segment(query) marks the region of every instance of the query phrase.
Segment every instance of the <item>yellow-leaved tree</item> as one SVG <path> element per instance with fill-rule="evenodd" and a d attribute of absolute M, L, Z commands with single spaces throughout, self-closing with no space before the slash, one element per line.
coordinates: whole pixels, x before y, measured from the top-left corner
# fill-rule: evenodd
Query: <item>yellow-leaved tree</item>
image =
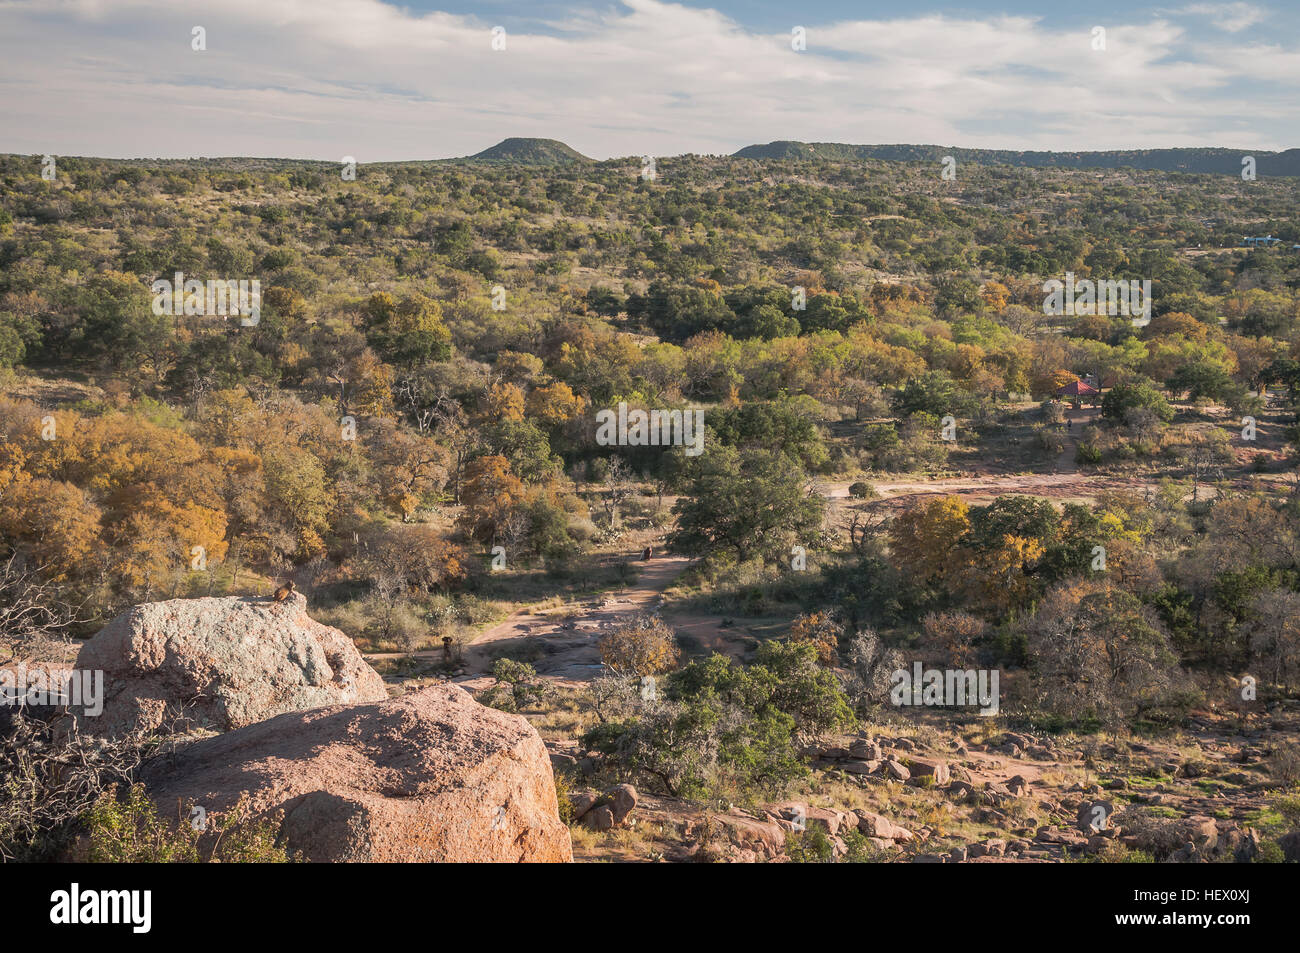
<path fill-rule="evenodd" d="M 602 660 L 609 669 L 617 675 L 628 676 L 643 676 L 656 674 L 668 670 L 676 664 L 679 654 L 673 630 L 658 616 L 641 615 L 609 631 L 600 638 L 598 645 Z"/>
<path fill-rule="evenodd" d="M 901 514 L 891 525 L 889 533 L 891 550 L 898 567 L 919 581 L 941 585 L 953 582 L 963 573 L 970 557 L 959 550 L 959 541 L 970 532 L 969 507 L 958 497 L 951 495 L 923 502 Z"/>

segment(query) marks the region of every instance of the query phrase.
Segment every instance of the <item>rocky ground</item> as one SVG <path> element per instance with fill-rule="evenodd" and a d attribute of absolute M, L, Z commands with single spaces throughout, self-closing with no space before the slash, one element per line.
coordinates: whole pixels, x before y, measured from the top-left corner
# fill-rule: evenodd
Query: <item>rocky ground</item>
<path fill-rule="evenodd" d="M 596 757 L 580 749 L 573 730 L 559 730 L 553 712 L 543 708 L 527 713 L 541 729 L 556 769 L 572 779 L 574 859 L 638 861 L 785 861 L 804 830 L 821 830 L 835 855 L 848 854 L 843 832 L 854 829 L 866 837 L 871 859 L 886 862 L 1058 862 L 1083 859 L 1251 860 L 1274 814 L 1270 801 L 1300 774 L 1300 766 L 1286 763 L 1289 742 L 1300 737 L 1300 705 L 1198 711 L 1182 730 L 1158 738 L 1028 735 L 1006 716 L 961 723 L 932 710 L 905 716 L 889 713 L 887 725 L 805 749 L 813 779 L 785 800 L 768 804 L 700 805 L 641 791 L 618 795 Z M 521 612 L 484 631 L 467 649 L 451 680 L 474 693 L 491 686 L 490 663 L 501 654 L 530 658 L 541 677 L 563 697 L 581 691 L 601 669 L 595 642 L 603 631 L 634 612 L 660 608 L 675 631 L 689 632 L 702 647 L 740 657 L 754 644 L 752 625 L 737 626 L 722 616 L 687 615 L 663 604 L 662 594 L 688 565 L 684 559 L 656 557 L 627 589 L 562 609 Z M 959 492 L 988 492 L 974 483 L 953 487 Z"/>
<path fill-rule="evenodd" d="M 1227 705 L 1198 712 L 1178 731 L 1148 738 L 1020 732 L 1010 714 L 961 720 L 933 710 L 881 713 L 878 721 L 854 735 L 823 739 L 802 749 L 811 773 L 781 799 L 768 803 L 696 803 L 635 789 L 578 744 L 582 718 L 574 701 L 600 666 L 594 642 L 606 628 L 628 614 L 654 607 L 684 562 L 667 558 L 651 564 L 633 586 L 573 611 L 520 615 L 494 627 L 466 653 L 465 672 L 453 679 L 379 678 L 341 632 L 313 621 L 300 595 L 281 605 L 253 598 L 178 600 L 135 607 L 83 646 L 76 667 L 105 669 L 110 689 L 101 715 L 80 718 L 91 733 L 110 735 L 163 724 L 173 715 L 192 736 L 145 766 L 141 775 L 167 813 L 188 802 L 220 815 L 244 798 L 253 817 L 282 817 L 292 851 L 315 860 L 523 860 L 780 862 L 798 858 L 947 863 L 1258 859 L 1267 848 L 1300 860 L 1300 834 L 1287 834 L 1275 801 L 1300 779 L 1300 704 Z M 487 708 L 473 700 L 497 644 L 538 643 L 539 669 L 555 691 L 547 705 L 519 716 Z M 707 619 L 714 632 L 726 631 L 725 620 Z"/>
<path fill-rule="evenodd" d="M 780 862 L 790 859 L 791 849 L 808 830 L 823 833 L 835 858 L 850 854 L 844 835 L 852 829 L 865 836 L 869 850 L 853 859 L 923 863 L 1058 862 L 1082 860 L 1248 861 L 1259 857 L 1261 834 L 1270 824 L 1270 799 L 1279 791 L 1275 743 L 1300 731 L 1300 707 L 1280 708 L 1251 718 L 1203 712 L 1194 716 L 1190 731 L 1162 741 L 1107 741 L 1102 738 L 1037 736 L 1015 731 L 953 730 L 924 725 L 909 731 L 867 732 L 805 749 L 814 777 L 796 797 L 746 808 L 733 805 L 701 806 L 669 798 L 578 787 L 571 793 L 576 827 L 575 860 Z M 565 742 L 551 742 L 551 760 L 559 769 L 597 777 L 599 760 Z M 1293 835 L 1281 843 L 1289 859 L 1300 859 L 1300 844 Z"/>

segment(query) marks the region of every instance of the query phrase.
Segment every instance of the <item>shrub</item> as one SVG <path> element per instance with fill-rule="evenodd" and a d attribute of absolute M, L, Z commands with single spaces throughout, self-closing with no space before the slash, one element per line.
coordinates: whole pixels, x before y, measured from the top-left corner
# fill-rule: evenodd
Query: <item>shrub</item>
<path fill-rule="evenodd" d="M 643 705 L 634 716 L 599 723 L 584 735 L 583 744 L 607 756 L 607 762 L 622 774 L 659 787 L 671 796 L 705 796 L 714 791 L 750 791 L 765 795 L 784 791 L 790 782 L 808 773 L 796 747 L 798 734 L 814 735 L 850 725 L 852 716 L 836 676 L 819 667 L 812 644 L 766 642 L 759 648 L 754 665 L 743 666 L 719 654 L 692 663 L 667 678 L 666 697 Z"/>
<path fill-rule="evenodd" d="M 554 774 L 554 782 L 557 799 L 557 807 L 559 818 L 566 826 L 573 824 L 575 820 L 575 808 L 570 796 L 572 789 L 571 780 L 567 774 L 557 770 Z"/>
<path fill-rule="evenodd" d="M 214 816 L 200 826 L 186 818 L 180 818 L 174 823 L 161 818 L 142 785 L 134 783 L 121 798 L 115 789 L 103 793 L 87 814 L 86 823 L 89 836 L 89 861 L 93 863 L 287 863 L 291 858 L 275 843 L 279 826 L 278 819 L 268 818 L 253 822 L 244 821 L 248 808 L 247 795 L 243 795 L 232 810 L 221 816 Z"/>
<path fill-rule="evenodd" d="M 658 616 L 641 615 L 601 636 L 597 644 L 604 664 L 615 674 L 643 676 L 656 674 L 668 670 L 676 664 L 679 654 L 673 630 Z"/>
<path fill-rule="evenodd" d="M 1162 393 L 1154 386 L 1141 382 L 1119 383 L 1109 391 L 1102 400 L 1102 417 L 1112 420 L 1125 421 L 1131 411 L 1142 409 L 1149 411 L 1162 423 L 1168 423 L 1173 420 L 1174 412 Z"/>
<path fill-rule="evenodd" d="M 846 848 L 844 855 L 836 856 L 833 843 L 827 833 L 819 828 L 811 828 L 805 831 L 788 834 L 785 843 L 785 853 L 790 861 L 796 863 L 872 863 L 882 861 L 883 852 L 872 846 L 866 837 L 857 830 L 851 829 L 845 831 L 839 836 Z"/>
<path fill-rule="evenodd" d="M 540 679 L 532 665 L 509 658 L 498 658 L 491 667 L 491 673 L 497 681 L 477 699 L 484 705 L 512 713 L 544 700 L 551 690 L 549 685 Z"/>
<path fill-rule="evenodd" d="M 1095 445 L 1088 443 L 1081 443 L 1076 450 L 1075 463 L 1082 465 L 1097 465 L 1101 463 L 1102 459 L 1102 453 Z"/>
<path fill-rule="evenodd" d="M 794 620 L 790 632 L 790 642 L 811 644 L 816 651 L 819 661 L 825 664 L 833 664 L 837 658 L 840 638 L 843 633 L 843 627 L 833 619 L 830 612 L 819 611 L 799 616 Z"/>
<path fill-rule="evenodd" d="M 154 749 L 154 740 L 138 732 L 110 740 L 87 737 L 75 731 L 64 737 L 48 722 L 22 712 L 0 707 L 0 860 L 35 862 L 58 860 L 84 827 L 85 815 L 103 793 L 119 784 L 128 784 L 139 764 Z"/>

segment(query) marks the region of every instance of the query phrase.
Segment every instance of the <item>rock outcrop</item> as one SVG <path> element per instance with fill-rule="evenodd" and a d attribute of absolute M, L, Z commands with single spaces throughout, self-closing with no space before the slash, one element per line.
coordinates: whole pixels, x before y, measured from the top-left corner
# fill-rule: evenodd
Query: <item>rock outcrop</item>
<path fill-rule="evenodd" d="M 209 816 L 227 814 L 247 791 L 246 820 L 279 816 L 286 849 L 315 862 L 565 862 L 573 860 L 569 831 L 559 817 L 553 776 L 544 744 L 526 719 L 480 705 L 461 688 L 444 683 L 379 703 L 330 707 L 290 713 L 197 742 L 145 765 L 140 778 L 160 808 L 174 813 L 177 803 L 201 807 Z"/>
<path fill-rule="evenodd" d="M 638 802 L 637 790 L 630 784 L 623 783 L 610 788 L 602 795 L 586 792 L 578 792 L 570 795 L 574 820 L 583 821 L 594 830 L 605 831 L 618 827 L 633 827 L 631 815 Z"/>
<path fill-rule="evenodd" d="M 688 819 L 683 830 L 683 839 L 687 843 L 686 856 L 731 862 L 760 862 L 774 860 L 782 855 L 787 833 L 776 820 L 764 820 L 734 807 L 726 812 L 711 812 Z"/>
<path fill-rule="evenodd" d="M 117 617 L 82 647 L 75 668 L 104 671 L 105 706 L 101 716 L 81 719 L 85 731 L 112 735 L 136 728 L 155 729 L 179 714 L 178 728 L 202 728 L 224 731 L 249 725 L 283 713 L 334 704 L 374 702 L 388 698 L 382 679 L 363 659 L 349 637 L 308 617 L 304 595 L 294 593 L 283 603 L 248 597 L 182 599 L 139 605 Z"/>

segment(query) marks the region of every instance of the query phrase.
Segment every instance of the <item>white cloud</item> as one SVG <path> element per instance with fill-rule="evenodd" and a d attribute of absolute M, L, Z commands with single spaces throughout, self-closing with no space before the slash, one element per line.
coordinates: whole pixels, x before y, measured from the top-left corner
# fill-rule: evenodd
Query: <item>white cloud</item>
<path fill-rule="evenodd" d="M 554 35 L 507 28 L 507 51 L 491 50 L 491 21 L 443 13 L 420 15 L 374 0 L 204 0 L 180 6 L 169 0 L 45 0 L 0 0 L 0 54 L 5 60 L 0 151 L 136 156 L 245 155 L 384 160 L 471 154 L 507 136 L 552 136 L 592 156 L 727 152 L 750 142 L 787 139 L 859 142 L 928 142 L 984 147 L 1090 149 L 1209 144 L 1263 148 L 1285 148 L 1300 112 L 1292 94 L 1300 75 L 1298 55 L 1276 45 L 1229 49 L 1193 41 L 1170 17 L 1107 25 L 1107 51 L 1092 51 L 1090 30 L 1068 31 L 1030 17 L 955 18 L 931 15 L 821 24 L 806 21 L 808 51 L 792 52 L 789 34 L 757 34 L 719 13 L 651 0 L 631 0 L 593 16 L 570 15 Z M 207 51 L 190 49 L 191 27 L 207 29 Z"/>
<path fill-rule="evenodd" d="M 1255 5 L 1244 2 L 1233 2 L 1218 4 L 1194 4 L 1181 8 L 1178 12 L 1210 18 L 1214 26 L 1226 32 L 1234 33 L 1239 32 L 1265 19 L 1265 11 Z"/>

